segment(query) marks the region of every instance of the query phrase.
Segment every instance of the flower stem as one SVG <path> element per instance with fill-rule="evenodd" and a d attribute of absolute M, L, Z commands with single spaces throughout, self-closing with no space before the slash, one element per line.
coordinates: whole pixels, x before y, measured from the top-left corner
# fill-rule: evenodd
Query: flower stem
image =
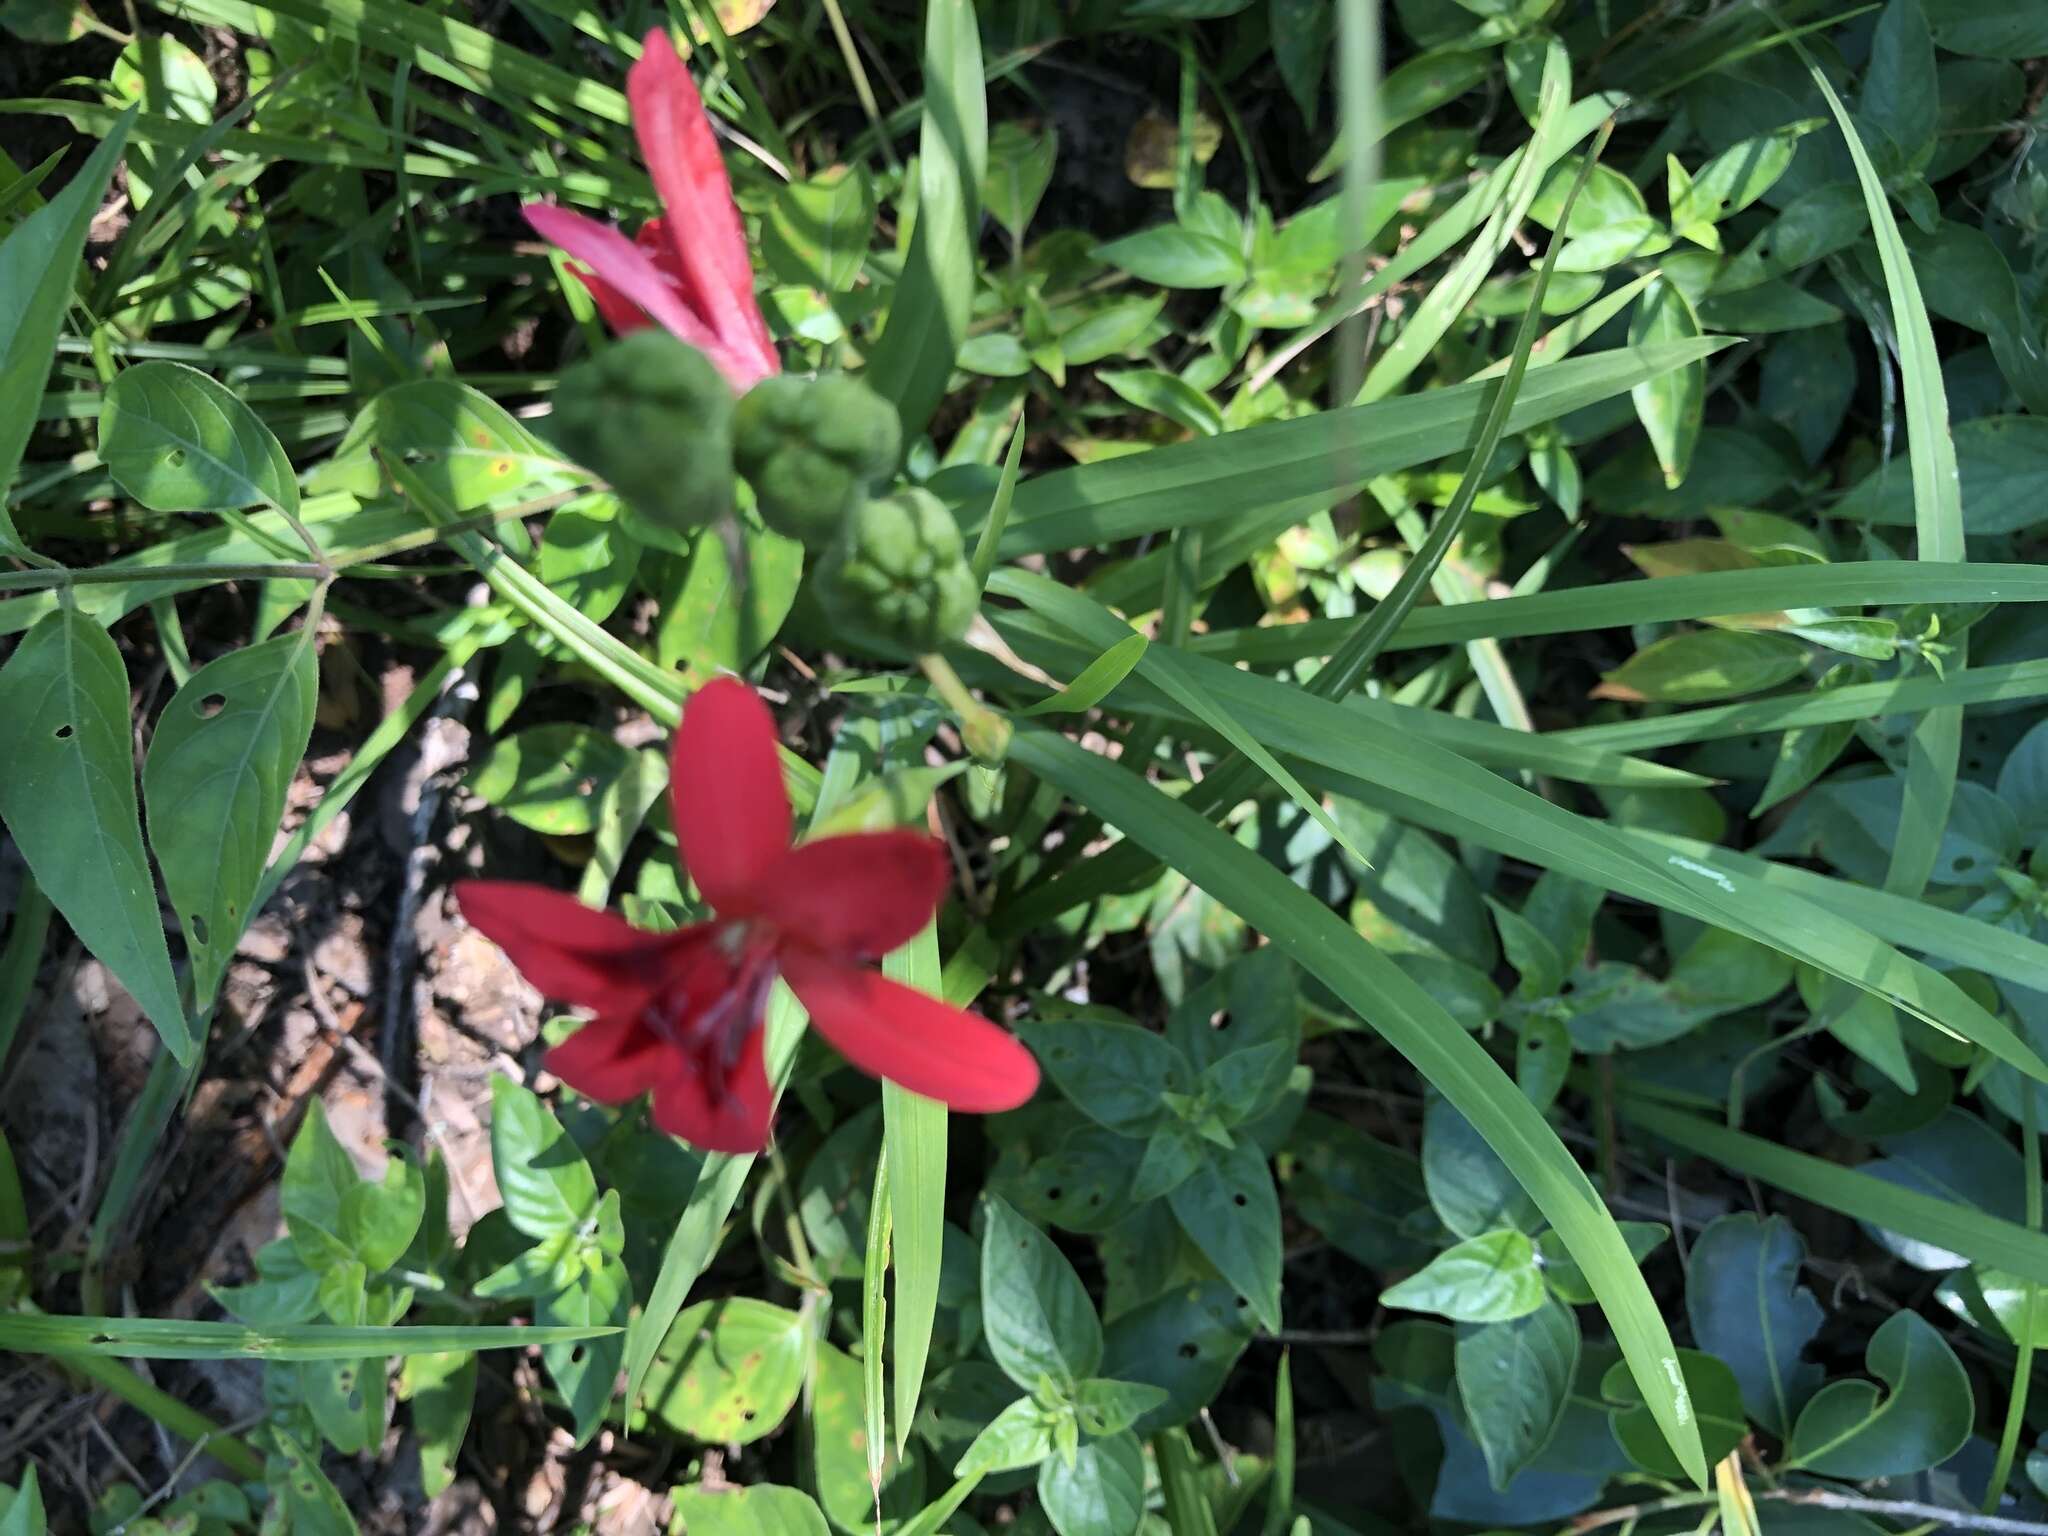
<path fill-rule="evenodd" d="M 960 717 L 963 742 L 977 761 L 993 766 L 1001 762 L 1007 751 L 1012 729 L 1008 720 L 975 698 L 955 671 L 943 657 L 933 653 L 919 658 L 919 665 L 940 697 Z"/>
<path fill-rule="evenodd" d="M 1994 1514 L 2003 1500 L 2022 1432 L 2035 1351 L 2035 1321 L 2039 1288 L 2033 1280 L 2025 1280 L 2015 1374 L 1996 1460 L 1982 1506 L 1984 1514 Z M 2026 1222 L 2030 1229 L 2040 1231 L 2043 1219 L 2042 1165 L 2033 1084 L 2023 1084 L 2021 1089 Z"/>

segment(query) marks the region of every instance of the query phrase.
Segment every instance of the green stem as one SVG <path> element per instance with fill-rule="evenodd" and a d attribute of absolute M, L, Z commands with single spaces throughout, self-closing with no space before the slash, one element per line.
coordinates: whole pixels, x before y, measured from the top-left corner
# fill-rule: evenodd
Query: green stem
<path fill-rule="evenodd" d="M 978 761 L 990 764 L 1000 762 L 1007 750 L 1012 728 L 1007 719 L 975 698 L 950 664 L 936 653 L 920 657 L 919 664 L 940 698 L 960 717 L 963 743 Z"/>
<path fill-rule="evenodd" d="M 148 566 L 136 564 L 100 566 L 77 570 L 51 569 L 0 573 L 0 592 L 30 591 L 87 585 L 135 582 L 189 580 L 219 581 L 288 578 L 317 580 L 332 575 L 331 568 L 323 564 L 288 562 L 234 564 L 198 562 Z"/>
<path fill-rule="evenodd" d="M 195 1409 L 144 1380 L 116 1358 L 92 1355 L 62 1355 L 50 1357 L 66 1370 L 110 1392 L 185 1441 L 204 1449 L 240 1478 L 247 1481 L 261 1481 L 265 1475 L 265 1460 L 249 1445 Z"/>
<path fill-rule="evenodd" d="M 2034 1281 L 2026 1279 L 2018 1343 L 2018 1358 L 1996 1461 L 1982 1507 L 1986 1515 L 1994 1513 L 2002 1501 L 2010 1477 L 2023 1427 L 2035 1351 L 2035 1318 L 2039 1288 Z M 2025 1211 L 2028 1228 L 2039 1231 L 2043 1220 L 2043 1199 L 2041 1153 L 2035 1113 L 2035 1094 L 2032 1084 L 2024 1084 L 2021 1093 L 2023 1138 Z"/>

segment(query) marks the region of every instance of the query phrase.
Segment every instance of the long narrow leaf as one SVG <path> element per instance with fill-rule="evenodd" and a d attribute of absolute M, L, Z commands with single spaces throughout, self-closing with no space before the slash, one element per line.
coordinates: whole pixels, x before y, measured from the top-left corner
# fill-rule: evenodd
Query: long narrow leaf
<path fill-rule="evenodd" d="M 411 1325 L 392 1327 L 347 1327 L 324 1323 L 282 1324 L 259 1327 L 226 1322 L 122 1317 L 79 1317 L 0 1313 L 0 1349 L 45 1355 L 84 1354 L 156 1359 L 204 1359 L 335 1360 L 503 1348 L 585 1340 L 617 1333 L 617 1328 L 568 1326 Z"/>

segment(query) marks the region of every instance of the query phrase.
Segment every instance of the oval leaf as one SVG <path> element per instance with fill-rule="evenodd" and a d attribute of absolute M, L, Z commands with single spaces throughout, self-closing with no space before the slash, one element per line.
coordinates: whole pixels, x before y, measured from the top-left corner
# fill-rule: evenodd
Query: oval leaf
<path fill-rule="evenodd" d="M 238 396 L 210 376 L 180 363 L 152 360 L 127 368 L 108 386 L 99 415 L 100 456 L 116 483 L 134 500 L 156 511 L 236 510 L 265 503 L 295 514 L 300 500 L 289 460 L 274 434 Z"/>

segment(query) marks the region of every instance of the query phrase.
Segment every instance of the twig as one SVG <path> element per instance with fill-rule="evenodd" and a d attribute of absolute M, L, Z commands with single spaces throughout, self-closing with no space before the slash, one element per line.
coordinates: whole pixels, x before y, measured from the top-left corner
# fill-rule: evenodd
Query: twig
<path fill-rule="evenodd" d="M 1892 1500 L 1811 1487 L 1752 1491 L 1756 1502 L 1778 1502 L 1834 1510 L 1932 1522 L 1947 1529 L 1997 1533 L 2001 1536 L 2048 1536 L 2048 1523 L 1980 1514 L 1918 1501 Z M 1712 1505 L 1717 1499 L 1716 1493 L 1681 1493 L 1664 1498 L 1590 1512 L 1573 1519 L 1566 1528 L 1575 1534 L 1619 1524 L 1632 1523 L 1650 1515 Z"/>

